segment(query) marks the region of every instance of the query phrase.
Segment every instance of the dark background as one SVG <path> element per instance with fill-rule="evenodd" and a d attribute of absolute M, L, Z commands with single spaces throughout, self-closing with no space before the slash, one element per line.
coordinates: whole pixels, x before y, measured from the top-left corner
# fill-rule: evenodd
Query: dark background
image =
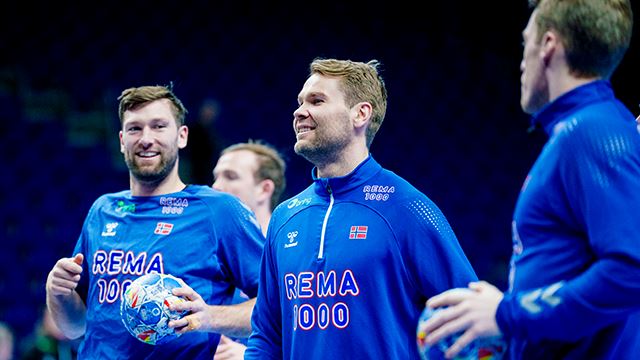
<path fill-rule="evenodd" d="M 529 118 L 519 109 L 520 83 L 521 34 L 529 15 L 525 0 L 486 2 L 428 2 L 412 5 L 407 2 L 324 2 L 194 1 L 49 3 L 27 2 L 16 8 L 5 4 L 0 12 L 0 148 L 4 161 L 0 177 L 0 320 L 10 323 L 19 340 L 32 331 L 45 298 L 44 284 L 48 272 L 59 257 L 70 256 L 88 208 L 99 195 L 128 188 L 128 176 L 118 145 L 117 96 L 125 87 L 174 83 L 174 90 L 190 111 L 187 121 L 194 137 L 200 105 L 212 99 L 220 109 L 213 126 L 219 147 L 250 139 L 263 139 L 280 150 L 288 160 L 286 199 L 309 185 L 311 165 L 292 151 L 295 140 L 291 123 L 297 95 L 308 73 L 308 65 L 316 56 L 367 61 L 374 58 L 381 61 L 389 95 L 387 117 L 371 148 L 373 156 L 383 165 L 408 180 L 438 204 L 450 222 L 478 275 L 505 289 L 511 245 L 510 227 L 512 211 L 520 185 L 546 138 L 540 133 L 528 134 Z M 618 95 L 634 113 L 639 113 L 640 91 L 636 90 L 640 40 L 635 33 L 630 51 L 611 80 Z M 189 149 L 181 154 L 182 175 L 186 181 L 210 183 L 211 179 L 195 178 L 194 169 L 203 169 L 208 176 L 214 163 L 201 163 Z M 196 143 L 189 146 L 205 153 Z M 209 150 L 214 160 L 218 150 Z"/>

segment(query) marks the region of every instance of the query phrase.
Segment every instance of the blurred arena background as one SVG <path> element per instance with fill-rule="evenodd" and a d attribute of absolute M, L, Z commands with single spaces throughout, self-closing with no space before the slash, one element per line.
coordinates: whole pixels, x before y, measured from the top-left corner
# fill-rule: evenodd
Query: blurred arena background
<path fill-rule="evenodd" d="M 412 5 L 404 1 L 380 2 L 158 1 L 154 2 L 124 1 L 68 3 L 34 2 L 4 4 L 0 19 L 0 151 L 4 159 L 0 177 L 0 320 L 9 323 L 20 341 L 32 331 L 45 300 L 44 284 L 48 272 L 59 257 L 70 256 L 88 208 L 99 195 L 128 188 L 128 175 L 118 147 L 117 96 L 125 87 L 173 83 L 175 91 L 189 109 L 190 148 L 181 155 L 184 178 L 190 182 L 211 183 L 210 173 L 219 148 L 248 139 L 262 139 L 277 147 L 288 159 L 286 199 L 309 185 L 311 165 L 293 153 L 294 136 L 291 123 L 297 95 L 307 75 L 309 62 L 317 56 L 381 61 L 389 93 L 387 117 L 371 148 L 373 156 L 384 166 L 404 177 L 437 203 L 448 218 L 480 278 L 496 283 L 505 290 L 511 245 L 510 232 L 512 210 L 522 181 L 545 140 L 541 133 L 527 133 L 529 119 L 519 108 L 521 35 L 529 14 L 525 0 L 503 0 L 487 2 L 432 2 Z M 638 69 L 640 50 L 637 20 L 631 48 L 612 81 L 617 94 L 634 113 L 639 113 Z M 207 122 L 200 115 L 202 107 L 211 105 L 214 119 Z M 201 135 L 209 131 L 209 143 Z"/>

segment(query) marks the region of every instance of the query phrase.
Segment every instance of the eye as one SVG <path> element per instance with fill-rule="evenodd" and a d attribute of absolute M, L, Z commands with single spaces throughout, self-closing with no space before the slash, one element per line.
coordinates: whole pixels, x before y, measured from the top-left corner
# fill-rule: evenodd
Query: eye
<path fill-rule="evenodd" d="M 131 126 L 126 129 L 127 133 L 134 133 L 140 131 L 140 127 L 138 126 Z"/>
<path fill-rule="evenodd" d="M 312 102 L 313 105 L 317 105 L 322 103 L 325 101 L 322 99 L 313 99 Z"/>

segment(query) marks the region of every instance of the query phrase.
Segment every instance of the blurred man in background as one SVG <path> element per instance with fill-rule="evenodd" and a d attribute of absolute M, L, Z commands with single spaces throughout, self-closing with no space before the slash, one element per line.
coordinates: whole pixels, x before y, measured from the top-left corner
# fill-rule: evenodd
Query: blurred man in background
<path fill-rule="evenodd" d="M 231 145 L 224 149 L 213 171 L 214 182 L 212 188 L 235 195 L 254 212 L 265 236 L 271 217 L 272 211 L 279 202 L 280 197 L 286 187 L 285 170 L 285 162 L 276 149 L 262 142 L 250 142 Z M 237 341 L 222 335 L 214 360 L 228 360 L 243 359 L 246 348 L 246 341 L 242 340 Z M 246 299 L 246 295 L 236 291 L 235 301 Z"/>

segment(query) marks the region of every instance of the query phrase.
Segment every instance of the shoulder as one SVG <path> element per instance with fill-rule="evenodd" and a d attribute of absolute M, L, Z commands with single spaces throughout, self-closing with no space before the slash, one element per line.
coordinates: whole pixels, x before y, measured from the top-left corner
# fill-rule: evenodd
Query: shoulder
<path fill-rule="evenodd" d="M 275 216 L 291 216 L 296 213 L 300 211 L 317 202 L 318 198 L 315 193 L 313 189 L 313 184 L 307 187 L 307 188 L 296 195 L 290 198 L 283 201 L 274 209 L 273 214 Z"/>
<path fill-rule="evenodd" d="M 189 185 L 184 191 L 192 201 L 200 201 L 209 208 L 213 209 L 236 208 L 240 202 L 238 198 L 233 195 L 213 189 L 210 187 L 202 185 Z"/>
<path fill-rule="evenodd" d="M 118 201 L 123 201 L 123 199 L 130 198 L 132 193 L 128 190 L 123 190 L 123 191 L 111 193 L 104 194 L 97 198 L 92 205 L 90 211 L 92 212 L 104 208 L 116 208 L 118 205 Z"/>
<path fill-rule="evenodd" d="M 579 152 L 581 156 L 608 157 L 618 157 L 624 154 L 638 156 L 640 149 L 640 136 L 634 116 L 617 99 L 612 101 L 600 102 L 589 105 L 575 112 L 559 123 L 554 130 L 553 140 L 570 147 Z"/>

